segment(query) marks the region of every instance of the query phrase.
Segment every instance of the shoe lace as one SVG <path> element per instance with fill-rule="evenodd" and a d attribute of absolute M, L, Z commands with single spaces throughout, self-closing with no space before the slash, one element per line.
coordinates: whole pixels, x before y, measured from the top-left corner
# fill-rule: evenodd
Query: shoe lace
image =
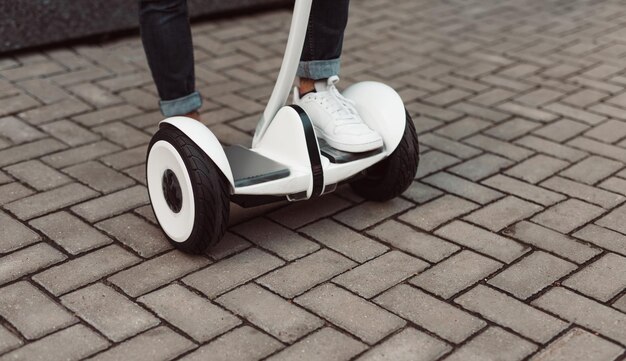
<path fill-rule="evenodd" d="M 354 108 L 355 103 L 351 100 L 346 98 L 340 93 L 335 85 L 339 79 L 339 78 L 335 76 L 328 79 L 328 83 L 327 92 L 320 93 L 327 110 L 331 113 L 336 121 L 336 126 L 355 124 L 361 123 L 355 115 L 356 111 Z"/>

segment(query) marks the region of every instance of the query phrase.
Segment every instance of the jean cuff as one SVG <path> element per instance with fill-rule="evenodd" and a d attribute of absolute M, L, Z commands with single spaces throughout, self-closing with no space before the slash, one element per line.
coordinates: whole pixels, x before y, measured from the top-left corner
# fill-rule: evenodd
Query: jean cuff
<path fill-rule="evenodd" d="M 202 99 L 199 92 L 195 91 L 189 95 L 175 99 L 169 100 L 163 100 L 159 101 L 160 110 L 165 117 L 184 115 L 192 112 L 197 110 L 201 107 L 202 103 Z"/>
<path fill-rule="evenodd" d="M 327 60 L 303 61 L 300 61 L 297 73 L 298 77 L 311 79 L 316 80 L 325 79 L 335 75 L 339 75 L 340 65 L 340 59 L 339 58 L 335 59 Z"/>

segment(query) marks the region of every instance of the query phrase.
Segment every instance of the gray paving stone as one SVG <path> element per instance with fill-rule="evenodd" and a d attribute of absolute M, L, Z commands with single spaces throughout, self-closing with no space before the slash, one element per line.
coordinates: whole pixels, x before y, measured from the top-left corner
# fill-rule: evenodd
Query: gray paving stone
<path fill-rule="evenodd" d="M 139 145 L 149 143 L 150 138 L 147 134 L 119 121 L 92 128 L 93 131 L 100 134 L 108 140 L 125 148 L 128 148 Z"/>
<path fill-rule="evenodd" d="M 368 344 L 374 344 L 405 325 L 405 321 L 377 306 L 336 286 L 327 283 L 318 287 L 295 299 L 296 303 L 308 309 L 341 328 L 348 331 Z M 349 313 L 345 313 L 345 309 L 350 309 Z"/>
<path fill-rule="evenodd" d="M 1 171 L 0 172 L 0 184 L 3 184 L 8 183 L 12 181 L 12 178 L 5 173 Z"/>
<path fill-rule="evenodd" d="M 41 240 L 41 238 L 37 233 L 11 217 L 0 210 L 0 253 L 6 253 L 14 250 L 37 242 Z"/>
<path fill-rule="evenodd" d="M 490 360 L 513 361 L 521 360 L 536 350 L 537 346 L 521 338 L 498 327 L 489 327 L 488 329 L 464 345 L 451 355 L 444 360 L 449 361 L 475 361 Z"/>
<path fill-rule="evenodd" d="M 62 360 L 76 360 L 83 359 L 95 353 L 108 347 L 109 343 L 105 338 L 83 325 L 78 324 L 55 333 L 17 349 L 0 357 L 2 361 L 14 360 L 35 361 Z"/>
<path fill-rule="evenodd" d="M 607 144 L 590 139 L 582 137 L 578 137 L 566 143 L 569 145 L 585 151 L 621 162 L 626 158 L 626 149 L 619 147 Z"/>
<path fill-rule="evenodd" d="M 541 183 L 541 186 L 566 194 L 570 196 L 602 207 L 608 209 L 612 208 L 621 203 L 626 199 L 617 193 L 623 188 L 620 186 L 616 193 L 610 192 L 563 178 L 556 176 L 558 177 L 553 177 Z"/>
<path fill-rule="evenodd" d="M 426 361 L 436 359 L 451 349 L 446 343 L 428 335 L 425 333 L 411 328 L 407 328 L 374 348 L 363 355 L 357 360 L 365 360 L 376 361 L 381 360 L 398 361 L 405 360 Z"/>
<path fill-rule="evenodd" d="M 526 160 L 507 170 L 505 173 L 510 176 L 515 177 L 530 183 L 535 184 L 549 177 L 568 166 L 568 162 L 540 154 L 538 154 Z"/>
<path fill-rule="evenodd" d="M 96 159 L 105 155 L 119 151 L 120 147 L 107 141 L 100 141 L 98 142 L 92 143 L 73 148 L 42 157 L 42 160 L 46 163 L 56 168 L 61 168 L 66 167 L 90 160 Z"/>
<path fill-rule="evenodd" d="M 183 282 L 188 285 L 199 290 L 210 298 L 213 298 L 233 288 L 245 283 L 282 265 L 285 262 L 280 259 L 256 248 L 252 248 L 190 275 L 184 278 Z"/>
<path fill-rule="evenodd" d="M 398 251 L 392 251 L 357 267 L 334 278 L 333 282 L 342 286 L 365 298 L 371 298 L 383 291 L 428 267 L 428 263 Z"/>
<path fill-rule="evenodd" d="M 604 339 L 594 335 L 580 328 L 574 328 L 550 344 L 531 359 L 533 361 L 590 361 L 613 360 L 623 353 L 624 349 Z"/>
<path fill-rule="evenodd" d="M 20 117 L 31 124 L 40 125 L 55 120 L 64 118 L 90 110 L 89 106 L 83 102 L 74 98 L 67 98 L 58 102 L 26 111 L 19 114 Z"/>
<path fill-rule="evenodd" d="M 593 113 L 588 112 L 581 109 L 577 107 L 573 107 L 569 106 L 559 103 L 553 103 L 545 107 L 545 109 L 557 114 L 576 120 L 583 122 L 590 125 L 595 125 L 605 120 L 606 118 Z"/>
<path fill-rule="evenodd" d="M 26 281 L 22 281 L 3 287 L 0 291 L 0 315 L 18 329 L 20 333 L 30 340 L 39 338 L 60 329 L 78 322 L 78 320 L 69 312 L 50 298 L 44 293 Z"/>
<path fill-rule="evenodd" d="M 273 361 L 284 360 L 317 360 L 321 361 L 332 360 L 339 361 L 344 360 L 348 360 L 366 349 L 366 345 L 329 327 L 325 327 L 301 340 L 268 359 Z"/>
<path fill-rule="evenodd" d="M 594 223 L 598 224 L 597 225 L 612 229 L 626 235 L 626 224 L 622 221 L 626 216 L 626 205 L 622 205 L 600 219 Z"/>
<path fill-rule="evenodd" d="M 566 198 L 564 195 L 546 190 L 546 189 L 532 185 L 504 175 L 496 175 L 490 178 L 489 178 L 482 182 L 484 184 L 497 189 L 503 192 L 512 194 L 518 197 L 538 203 L 544 206 L 550 206 Z"/>
<path fill-rule="evenodd" d="M 151 291 L 159 287 L 207 265 L 211 262 L 205 257 L 188 255 L 176 250 L 174 250 L 139 264 L 116 274 L 108 278 L 108 281 L 120 288 L 127 294 L 132 297 L 136 297 Z"/>
<path fill-rule="evenodd" d="M 510 263 L 527 252 L 528 248 L 512 240 L 471 225 L 465 222 L 459 221 L 455 221 L 435 231 L 436 235 L 450 240 L 479 252 L 493 257 L 505 263 Z"/>
<path fill-rule="evenodd" d="M 607 97 L 607 93 L 597 91 L 592 89 L 584 89 L 568 96 L 561 100 L 564 102 L 570 104 L 568 105 L 585 107 L 589 105 L 597 102 L 601 99 Z"/>
<path fill-rule="evenodd" d="M 80 126 L 69 120 L 64 119 L 41 125 L 41 128 L 49 134 L 58 139 L 71 146 L 76 146 L 81 145 L 99 140 L 99 136 Z"/>
<path fill-rule="evenodd" d="M 22 220 L 30 219 L 71 205 L 97 196 L 98 193 L 83 185 L 76 183 L 72 183 L 67 185 L 44 192 L 38 193 L 29 197 L 18 200 L 5 205 L 5 208 L 10 211 Z"/>
<path fill-rule="evenodd" d="M 593 224 L 589 224 L 572 235 L 575 237 L 612 251 L 626 256 L 626 235 L 621 234 L 606 228 L 600 227 Z"/>
<path fill-rule="evenodd" d="M 539 110 L 534 107 L 526 106 L 518 104 L 512 102 L 508 102 L 497 106 L 497 109 L 521 117 L 543 122 L 548 122 L 552 121 L 556 119 L 556 115 L 540 110 Z"/>
<path fill-rule="evenodd" d="M 508 167 L 514 163 L 509 160 L 493 154 L 483 154 L 481 155 L 449 169 L 449 172 L 469 179 L 475 181 L 482 179 L 499 172 L 501 170 Z"/>
<path fill-rule="evenodd" d="M 189 335 L 198 342 L 205 342 L 239 325 L 241 321 L 233 315 L 183 287 L 179 285 L 174 284 L 137 298 L 138 301 L 144 304 L 159 316 Z"/>
<path fill-rule="evenodd" d="M 563 282 L 564 286 L 574 289 L 593 298 L 606 302 L 626 288 L 626 257 L 621 256 L 611 253 L 607 253 L 599 259 L 583 268 Z"/>
<path fill-rule="evenodd" d="M 429 262 L 437 262 L 455 252 L 459 249 L 459 246 L 453 244 L 442 239 L 423 232 L 417 231 L 401 223 L 394 220 L 388 220 L 367 232 L 394 247 L 423 259 Z"/>
<path fill-rule="evenodd" d="M 260 278 L 258 282 L 284 297 L 288 298 L 292 298 L 337 275 L 357 265 L 356 263 L 334 252 L 323 249 L 293 262 Z"/>
<path fill-rule="evenodd" d="M 151 224 L 132 214 L 127 213 L 122 215 L 99 222 L 95 226 L 104 231 L 125 245 L 131 248 L 142 257 L 148 258 L 173 248 L 161 229 Z"/>
<path fill-rule="evenodd" d="M 31 160 L 4 168 L 10 174 L 17 179 L 40 191 L 48 190 L 70 182 L 70 178 L 37 160 Z"/>
<path fill-rule="evenodd" d="M 409 282 L 423 289 L 439 296 L 447 299 L 485 278 L 497 270 L 502 267 L 502 263 L 496 261 L 467 250 L 463 250 L 457 254 L 439 263 L 416 276 Z"/>
<path fill-rule="evenodd" d="M 44 243 L 41 242 L 28 247 L 3 256 L 0 263 L 0 284 L 4 284 L 19 278 L 25 275 L 33 273 L 62 261 L 67 258 L 63 253 Z"/>
<path fill-rule="evenodd" d="M 396 198 L 385 203 L 373 202 L 366 202 L 335 215 L 333 218 L 345 224 L 358 230 L 362 230 L 372 226 L 382 221 L 406 210 L 414 206 L 415 205 L 400 198 Z"/>
<path fill-rule="evenodd" d="M 67 147 L 64 144 L 56 140 L 48 138 L 35 141 L 12 147 L 6 149 L 0 150 L 0 167 L 2 167 L 27 160 L 58 151 Z"/>
<path fill-rule="evenodd" d="M 623 167 L 623 163 L 597 156 L 591 156 L 577 163 L 571 167 L 561 172 L 560 175 L 574 180 L 580 182 L 588 184 L 593 184 L 600 180 L 605 178 Z"/>
<path fill-rule="evenodd" d="M 259 246 L 275 253 L 281 257 L 289 261 L 299 258 L 319 249 L 319 245 L 284 227 L 262 218 L 257 218 L 237 226 L 231 230 L 238 233 Z"/>
<path fill-rule="evenodd" d="M 626 312 L 626 295 L 625 295 L 621 297 L 613 303 L 613 307 L 624 312 Z"/>
<path fill-rule="evenodd" d="M 441 170 L 460 162 L 458 158 L 452 156 L 435 150 L 433 150 L 420 155 L 420 160 L 418 170 L 415 178 L 419 179 L 431 174 L 435 173 Z"/>
<path fill-rule="evenodd" d="M 10 332 L 7 328 L 0 326 L 0 354 L 5 353 L 22 345 L 23 343 L 18 336 Z"/>
<path fill-rule="evenodd" d="M 519 137 L 541 126 L 541 124 L 521 118 L 514 118 L 509 120 L 487 130 L 484 133 L 505 141 L 509 141 Z"/>
<path fill-rule="evenodd" d="M 329 219 L 323 219 L 301 229 L 301 231 L 327 247 L 332 249 L 340 253 L 353 260 L 361 263 L 373 258 L 387 251 L 388 247 L 372 239 L 354 231 L 349 228 Z"/>
<path fill-rule="evenodd" d="M 425 203 L 443 194 L 444 193 L 437 189 L 419 182 L 412 182 L 408 189 L 403 193 L 403 197 L 407 198 L 412 201 L 421 204 Z"/>
<path fill-rule="evenodd" d="M 86 184 L 90 187 L 105 194 L 125 188 L 135 183 L 132 179 L 119 172 L 101 164 L 101 163 L 94 161 L 87 161 L 89 162 L 82 163 L 63 169 L 64 172 L 73 177 Z"/>
<path fill-rule="evenodd" d="M 575 240 L 567 236 L 549 229 L 530 222 L 523 221 L 510 228 L 510 232 L 511 236 L 521 241 L 545 250 L 553 252 L 577 263 L 583 263 L 601 252 L 600 250 Z"/>
<path fill-rule="evenodd" d="M 4 98 L 0 100 L 0 116 L 8 115 L 28 109 L 38 106 L 40 104 L 35 99 L 30 96 L 26 94 L 20 94 L 8 98 Z"/>
<path fill-rule="evenodd" d="M 423 179 L 423 182 L 444 190 L 448 192 L 481 204 L 485 204 L 505 196 L 502 193 L 472 182 L 466 180 L 448 173 L 441 172 Z"/>
<path fill-rule="evenodd" d="M 250 361 L 258 360 L 263 358 L 284 347 L 279 341 L 249 326 L 243 326 L 221 336 L 210 343 L 199 348 L 195 351 L 181 358 L 181 360 L 188 361 L 203 361 L 209 359 L 217 361 L 229 361 L 233 360 Z"/>
<path fill-rule="evenodd" d="M 534 150 L 534 151 L 545 153 L 554 157 L 571 162 L 577 161 L 585 157 L 587 153 L 583 151 L 564 145 L 546 140 L 533 136 L 526 136 L 514 142 L 517 144 Z"/>
<path fill-rule="evenodd" d="M 626 136 L 626 122 L 620 120 L 614 119 L 609 119 L 609 120 L 601 124 L 594 127 L 590 130 L 585 133 L 585 136 L 596 139 L 605 143 L 613 143 L 617 141 Z"/>
<path fill-rule="evenodd" d="M 526 337 L 540 343 L 546 343 L 568 326 L 567 323 L 539 310 L 525 304 L 505 294 L 483 285 L 479 285 L 455 299 L 456 303 L 469 310 L 480 314 L 485 318 L 503 326 L 508 327 Z"/>
<path fill-rule="evenodd" d="M 324 321 L 314 315 L 295 305 L 264 289 L 257 285 L 251 284 L 242 286 L 221 296 L 215 301 L 244 318 L 280 340 L 284 342 L 291 343 L 305 335 L 324 325 Z"/>
<path fill-rule="evenodd" d="M 124 189 L 77 205 L 71 208 L 71 210 L 90 222 L 94 222 L 111 217 L 137 207 L 148 203 L 149 199 L 147 189 L 143 186 L 135 186 L 130 188 Z"/>
<path fill-rule="evenodd" d="M 619 311 L 568 290 L 562 287 L 555 287 L 532 302 L 533 305 L 557 315 L 562 318 L 587 328 L 616 341 L 622 344 L 626 343 L 626 315 Z"/>
<path fill-rule="evenodd" d="M 536 251 L 506 269 L 488 281 L 490 284 L 508 292 L 523 300 L 530 297 L 577 268 L 575 264 L 569 262 L 541 251 Z"/>
<path fill-rule="evenodd" d="M 0 75 L 9 80 L 16 80 L 52 74 L 62 72 L 65 70 L 59 64 L 52 62 L 41 62 L 11 69 L 5 70 L 0 71 Z"/>
<path fill-rule="evenodd" d="M 54 84 L 47 79 L 36 78 L 34 79 L 24 80 L 17 83 L 21 88 L 25 90 L 39 100 L 46 104 L 50 104 L 61 100 L 69 97 L 69 94 L 60 87 Z"/>
<path fill-rule="evenodd" d="M 61 301 L 66 307 L 70 309 L 77 315 L 114 342 L 119 342 L 143 331 L 159 324 L 159 320 L 150 313 L 122 295 L 110 287 L 100 283 L 95 284 L 78 290 L 61 297 Z"/>
<path fill-rule="evenodd" d="M 468 338 L 486 325 L 484 321 L 470 314 L 410 286 L 402 284 L 391 289 L 374 299 L 374 302 L 425 329 L 449 341 L 457 344 Z"/>
<path fill-rule="evenodd" d="M 75 255 L 113 242 L 109 237 L 99 232 L 89 225 L 78 218 L 64 211 L 50 214 L 30 221 L 29 225 L 40 231 L 69 253 Z"/>
<path fill-rule="evenodd" d="M 429 231 L 457 217 L 470 212 L 479 207 L 474 203 L 470 202 L 452 195 L 446 195 L 410 211 L 399 217 L 399 219 L 425 230 Z"/>
<path fill-rule="evenodd" d="M 73 85 L 67 89 L 75 94 L 75 95 L 96 107 L 103 107 L 120 103 L 122 99 L 91 83 L 85 83 Z"/>
<path fill-rule="evenodd" d="M 562 142 L 575 136 L 590 128 L 589 126 L 579 122 L 570 119 L 564 118 L 548 124 L 543 127 L 533 131 L 533 134 L 558 142 Z"/>
<path fill-rule="evenodd" d="M 542 210 L 543 208 L 533 203 L 527 202 L 513 196 L 508 196 L 475 211 L 464 217 L 464 220 L 483 226 L 492 231 L 497 232 L 510 225 L 520 220 L 525 219 Z"/>
<path fill-rule="evenodd" d="M 482 135 L 477 135 L 464 140 L 464 142 L 478 148 L 483 149 L 501 156 L 515 161 L 519 161 L 525 159 L 534 154 L 534 152 L 528 149 L 516 145 L 510 142 L 503 141 L 490 137 Z"/>
<path fill-rule="evenodd" d="M 492 123 L 486 121 L 471 117 L 464 118 L 437 129 L 436 132 L 437 134 L 456 140 L 458 140 L 474 134 L 484 129 L 489 127 Z"/>
<path fill-rule="evenodd" d="M 0 186 L 0 205 L 8 204 L 12 202 L 32 195 L 35 192 L 30 189 L 17 182 L 13 182 Z"/>
<path fill-rule="evenodd" d="M 89 127 L 91 127 L 111 121 L 121 119 L 130 116 L 135 115 L 141 111 L 137 108 L 128 104 L 124 104 L 101 109 L 88 113 L 73 117 L 73 119 L 82 125 Z"/>
<path fill-rule="evenodd" d="M 598 186 L 602 188 L 618 194 L 625 195 L 626 197 L 626 180 L 616 177 L 611 177 L 600 183 Z"/>
<path fill-rule="evenodd" d="M 534 107 L 538 107 L 547 103 L 549 103 L 563 96 L 563 94 L 559 92 L 550 89 L 544 88 L 539 88 L 523 95 L 515 100 L 523 104 L 529 105 Z"/>
<path fill-rule="evenodd" d="M 138 262 L 139 258 L 135 256 L 116 245 L 111 245 L 89 253 L 88 253 L 64 263 L 46 270 L 33 276 L 33 280 L 41 285 L 54 295 L 58 296 L 84 285 L 88 284 L 119 270 L 129 266 Z"/>
<path fill-rule="evenodd" d="M 351 205 L 350 202 L 331 194 L 308 202 L 297 202 L 269 214 L 268 217 L 284 225 L 289 228 L 294 229 L 298 228 L 310 223 L 331 215 Z"/>
<path fill-rule="evenodd" d="M 94 361 L 102 361 L 126 359 L 130 359 L 138 361 L 160 361 L 171 360 L 179 355 L 196 347 L 194 343 L 168 328 L 164 326 L 159 326 L 143 333 L 127 341 L 105 351 L 90 359 Z"/>
<path fill-rule="evenodd" d="M 0 118 L 0 136 L 10 140 L 14 144 L 18 144 L 35 140 L 46 137 L 46 134 L 15 117 L 6 117 Z"/>
<path fill-rule="evenodd" d="M 574 199 L 570 199 L 549 208 L 533 217 L 532 221 L 564 233 L 568 233 L 584 224 L 601 215 L 605 212 L 602 208 Z"/>
<path fill-rule="evenodd" d="M 96 67 L 90 64 L 90 65 L 83 69 L 77 70 L 63 74 L 57 75 L 50 78 L 53 82 L 64 86 L 76 83 L 93 80 L 105 77 L 111 74 L 102 68 Z M 75 59 L 81 59 L 78 57 L 74 56 Z"/>
<path fill-rule="evenodd" d="M 221 241 L 219 241 L 217 245 L 210 247 L 207 251 L 207 255 L 214 259 L 219 260 L 240 252 L 252 246 L 251 243 L 236 235 L 232 233 L 227 231 Z M 151 206 L 147 206 L 140 208 L 148 211 L 152 214 Z M 145 217 L 145 213 L 134 211 L 139 214 Z M 153 221 L 156 223 L 156 220 Z"/>

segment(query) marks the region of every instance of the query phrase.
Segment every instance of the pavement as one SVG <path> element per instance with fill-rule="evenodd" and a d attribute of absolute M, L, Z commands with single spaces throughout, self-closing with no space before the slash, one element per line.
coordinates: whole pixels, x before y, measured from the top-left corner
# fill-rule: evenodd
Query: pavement
<path fill-rule="evenodd" d="M 365 202 L 345 187 L 318 200 L 250 213 L 231 226 L 223 242 L 200 258 L 174 251 L 157 226 L 148 202 L 144 174 L 146 147 L 160 119 L 155 92 L 138 37 L 133 36 L 102 43 L 58 47 L 0 58 L 0 360 L 71 360 L 92 357 L 97 360 L 296 360 L 613 360 L 626 358 L 626 8 L 621 1 L 472 0 L 468 1 L 354 0 L 346 41 L 342 85 L 366 79 L 385 81 L 400 92 L 419 132 L 422 159 L 416 180 L 403 196 L 386 203 Z M 224 143 L 247 143 L 272 86 L 286 38 L 290 14 L 287 9 L 194 23 L 198 86 L 204 97 L 203 118 Z"/>

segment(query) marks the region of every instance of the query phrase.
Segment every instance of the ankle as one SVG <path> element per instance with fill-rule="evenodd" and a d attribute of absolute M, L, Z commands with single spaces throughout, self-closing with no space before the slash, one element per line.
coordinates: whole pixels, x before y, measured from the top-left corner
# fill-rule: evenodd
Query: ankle
<path fill-rule="evenodd" d="M 299 81 L 299 85 L 298 89 L 301 96 L 302 96 L 308 93 L 315 91 L 315 80 L 308 78 L 300 78 Z"/>
<path fill-rule="evenodd" d="M 188 113 L 183 116 L 190 118 L 191 118 L 197 121 L 201 121 L 201 117 L 199 112 L 198 111 L 195 111 Z"/>

